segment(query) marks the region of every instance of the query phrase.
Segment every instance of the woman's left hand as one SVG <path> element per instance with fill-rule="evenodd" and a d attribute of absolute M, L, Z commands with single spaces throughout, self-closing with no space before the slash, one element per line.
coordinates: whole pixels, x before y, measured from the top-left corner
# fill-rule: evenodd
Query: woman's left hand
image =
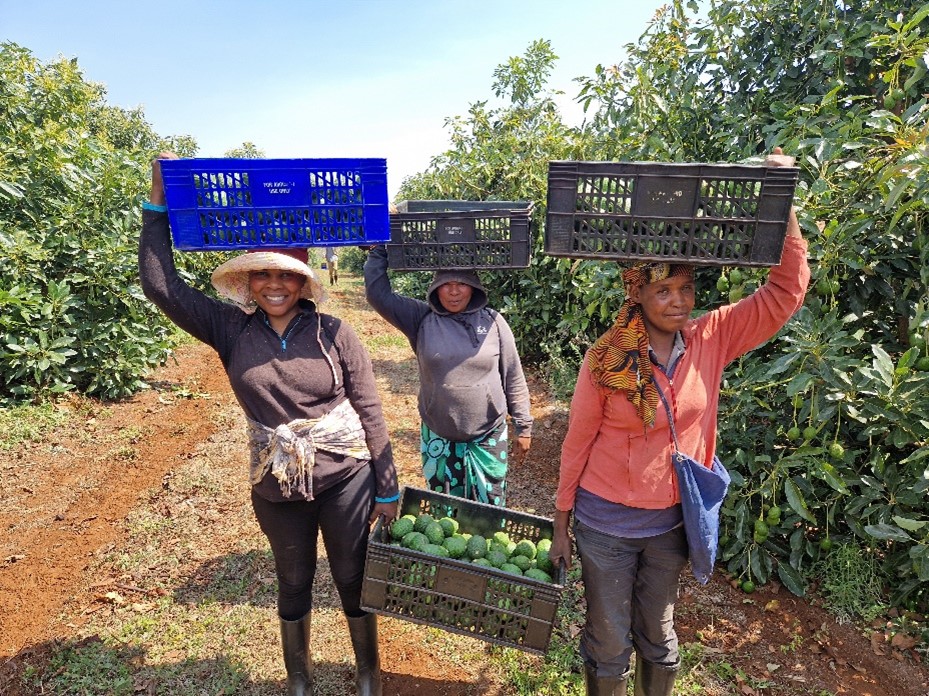
<path fill-rule="evenodd" d="M 166 151 L 158 154 L 152 162 L 152 181 L 149 202 L 159 205 L 165 205 L 165 197 L 163 181 L 160 164 L 159 160 L 168 159 L 180 159 L 174 152 Z"/>
<path fill-rule="evenodd" d="M 784 166 L 788 167 L 795 166 L 795 158 L 784 154 L 782 148 L 775 147 L 772 153 L 765 158 L 765 166 L 778 167 Z M 786 233 L 789 236 L 801 237 L 802 235 L 794 206 L 792 204 L 788 216 L 788 221 Z"/>
<path fill-rule="evenodd" d="M 385 524 L 388 524 L 396 519 L 398 510 L 398 500 L 390 503 L 375 503 L 368 522 L 373 525 L 377 521 L 378 517 L 383 516 L 385 519 Z"/>

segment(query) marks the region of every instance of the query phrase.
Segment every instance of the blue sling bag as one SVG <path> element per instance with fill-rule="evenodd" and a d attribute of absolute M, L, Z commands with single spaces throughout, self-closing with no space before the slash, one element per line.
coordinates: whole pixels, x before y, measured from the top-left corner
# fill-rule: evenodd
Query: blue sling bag
<path fill-rule="evenodd" d="M 667 412 L 674 446 L 672 461 L 678 481 L 685 530 L 688 543 L 690 565 L 694 576 L 703 585 L 709 581 L 715 563 L 718 547 L 720 510 L 731 480 L 730 475 L 718 457 L 714 456 L 711 469 L 680 451 L 671 409 L 663 393 L 656 383 L 657 390 Z"/>

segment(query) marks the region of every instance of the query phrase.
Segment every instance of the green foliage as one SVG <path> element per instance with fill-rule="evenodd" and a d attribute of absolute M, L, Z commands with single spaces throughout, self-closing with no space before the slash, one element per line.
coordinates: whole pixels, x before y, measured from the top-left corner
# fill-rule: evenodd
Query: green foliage
<path fill-rule="evenodd" d="M 813 574 L 821 580 L 820 591 L 828 608 L 842 620 L 855 620 L 862 619 L 869 622 L 881 615 L 886 609 L 886 602 L 882 590 L 883 585 L 878 564 L 872 552 L 853 544 L 839 544 L 826 555 L 813 569 Z"/>
<path fill-rule="evenodd" d="M 129 696 L 135 691 L 130 668 L 134 655 L 132 651 L 118 648 L 111 648 L 99 639 L 87 639 L 82 641 L 66 644 L 64 648 L 55 654 L 50 664 L 50 670 L 53 675 L 49 683 L 53 688 L 62 688 L 61 693 L 72 693 L 76 694 L 104 692 L 116 696 Z"/>
<path fill-rule="evenodd" d="M 799 156 L 801 223 L 810 241 L 813 283 L 804 308 L 776 340 L 737 362 L 728 371 L 720 415 L 719 447 L 734 471 L 734 486 L 725 507 L 724 558 L 730 571 L 766 582 L 774 572 L 792 591 L 803 592 L 803 576 L 824 552 L 818 541 L 832 533 L 872 545 L 899 603 L 929 578 L 929 510 L 927 506 L 927 375 L 916 367 L 922 351 L 910 336 L 924 332 L 928 322 L 925 212 L 929 202 L 924 85 L 929 5 L 877 3 L 841 12 L 831 5 L 785 2 L 716 2 L 703 25 L 689 26 L 678 4 L 664 27 L 655 27 L 646 44 L 671 50 L 677 41 L 691 48 L 677 55 L 673 69 L 652 58 L 662 51 L 639 52 L 630 64 L 667 107 L 653 112 L 649 128 L 636 128 L 624 84 L 614 83 L 614 94 L 624 95 L 600 125 L 652 153 L 655 143 L 633 136 L 648 133 L 662 138 L 668 158 L 712 161 L 747 157 L 777 145 Z M 773 504 L 784 504 L 785 513 L 759 540 L 753 523 Z M 812 436 L 797 440 L 786 436 L 792 427 Z M 746 280 L 748 292 L 761 280 L 755 271 Z M 697 133 L 699 142 L 687 143 L 688 134 Z"/>
<path fill-rule="evenodd" d="M 41 439 L 44 433 L 59 425 L 68 419 L 65 411 L 55 408 L 54 404 L 46 402 L 38 405 L 23 404 L 16 407 L 0 410 L 0 451 L 7 451 L 24 441 Z"/>
<path fill-rule="evenodd" d="M 540 658 L 521 651 L 495 647 L 491 649 L 494 660 L 505 673 L 508 684 L 516 694 L 538 696 L 564 696 L 583 692 L 583 661 L 577 649 L 577 634 L 585 620 L 579 608 L 584 606 L 583 585 L 580 579 L 580 564 L 576 564 L 568 573 L 564 591 L 561 596 L 549 646 L 544 656 Z"/>
<path fill-rule="evenodd" d="M 224 157 L 230 158 L 253 159 L 262 159 L 267 155 L 253 143 L 249 141 L 245 141 L 240 147 L 230 149 L 224 153 Z"/>
<path fill-rule="evenodd" d="M 366 252 L 360 247 L 349 246 L 340 248 L 338 253 L 339 259 L 338 263 L 340 268 L 344 271 L 359 275 L 360 276 L 363 272 L 364 263 L 366 259 Z"/>
<path fill-rule="evenodd" d="M 75 59 L 40 63 L 26 50 L 12 43 L 0 44 L 0 156 L 0 239 L 4 252 L 0 257 L 0 390 L 6 404 L 16 400 L 41 400 L 45 395 L 75 390 L 108 398 L 127 396 L 142 386 L 141 376 L 168 356 L 173 329 L 151 307 L 139 290 L 136 255 L 142 193 L 146 191 L 151 154 L 169 148 L 190 155 L 196 147 L 189 138 L 161 139 L 150 129 L 139 109 L 128 111 L 106 105 L 102 86 L 84 81 Z M 190 268 L 203 260 L 191 259 Z"/>
<path fill-rule="evenodd" d="M 472 105 L 467 118 L 458 117 L 447 120 L 453 148 L 434 158 L 428 171 L 405 181 L 400 191 L 400 199 L 445 199 L 530 201 L 535 204 L 531 228 L 540 230 L 545 217 L 548 160 L 574 159 L 583 154 L 577 135 L 563 123 L 555 102 L 556 93 L 548 90 L 545 82 L 557 60 L 548 41 L 534 41 L 523 55 L 496 69 L 492 88 L 500 103 L 491 107 L 486 100 Z M 586 344 L 610 317 L 604 300 L 602 317 L 591 319 L 575 290 L 575 283 L 588 284 L 588 274 L 598 272 L 599 264 L 583 264 L 577 278 L 571 262 L 542 255 L 542 236 L 536 234 L 531 267 L 520 274 L 486 271 L 481 274 L 491 305 L 505 315 L 516 336 L 524 361 L 556 361 L 575 343 Z M 423 274 L 404 274 L 394 286 L 405 294 L 422 297 L 429 279 Z M 419 292 L 403 284 L 416 285 Z"/>

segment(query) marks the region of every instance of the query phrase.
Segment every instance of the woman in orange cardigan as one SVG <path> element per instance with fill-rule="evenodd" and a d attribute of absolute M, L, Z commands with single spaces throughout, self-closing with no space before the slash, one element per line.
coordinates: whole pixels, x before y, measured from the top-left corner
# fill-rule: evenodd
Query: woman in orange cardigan
<path fill-rule="evenodd" d="M 773 337 L 802 304 L 810 277 L 804 242 L 795 213 L 791 209 L 781 264 L 771 269 L 766 284 L 749 297 L 691 320 L 695 299 L 692 266 L 657 263 L 635 265 L 623 272 L 627 295 L 615 323 L 588 352 L 581 367 L 571 405 L 568 431 L 563 444 L 551 558 L 570 567 L 571 545 L 568 529 L 572 510 L 587 604 L 587 619 L 580 643 L 588 695 L 625 695 L 633 649 L 637 652 L 635 688 L 636 696 L 669 696 L 680 664 L 673 614 L 680 573 L 689 558 L 679 496 L 671 458 L 673 447 L 667 411 L 659 399 L 663 396 L 672 412 L 680 449 L 709 468 L 715 454 L 719 390 L 725 365 Z M 793 161 L 777 149 L 766 163 L 781 167 Z"/>

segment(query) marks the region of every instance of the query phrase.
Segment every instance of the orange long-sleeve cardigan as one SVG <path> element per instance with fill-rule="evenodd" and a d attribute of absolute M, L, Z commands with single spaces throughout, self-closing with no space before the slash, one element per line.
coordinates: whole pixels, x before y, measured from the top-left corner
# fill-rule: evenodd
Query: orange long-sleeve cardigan
<path fill-rule="evenodd" d="M 686 346 L 671 380 L 660 370 L 654 370 L 655 378 L 673 409 L 680 450 L 709 467 L 715 454 L 719 389 L 725 365 L 773 337 L 802 304 L 811 274 L 806 260 L 807 244 L 800 236 L 786 236 L 781 263 L 770 270 L 766 283 L 750 296 L 690 321 L 681 332 Z M 585 357 L 571 403 L 568 430 L 562 450 L 556 509 L 569 512 L 573 507 L 578 486 L 609 501 L 643 509 L 663 509 L 681 502 L 670 456 L 673 449 L 666 410 L 659 404 L 654 425 L 646 429 L 625 393 L 602 389 L 592 381 Z"/>

